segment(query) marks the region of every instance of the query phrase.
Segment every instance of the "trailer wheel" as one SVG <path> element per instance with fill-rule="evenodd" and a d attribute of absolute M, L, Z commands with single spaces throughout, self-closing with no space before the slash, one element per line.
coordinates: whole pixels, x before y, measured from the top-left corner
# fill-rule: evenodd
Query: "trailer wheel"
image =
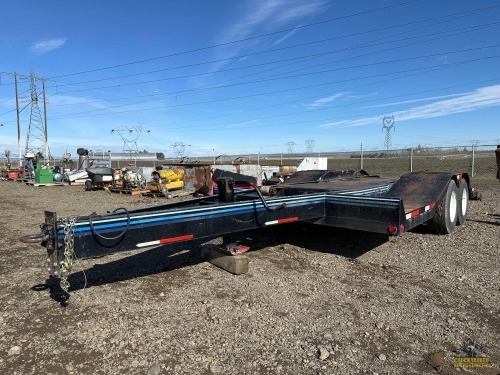
<path fill-rule="evenodd" d="M 468 211 L 469 195 L 468 185 L 466 180 L 462 179 L 458 197 L 459 198 L 458 211 L 457 225 L 460 225 L 465 223 Z"/>
<path fill-rule="evenodd" d="M 459 206 L 459 202 L 458 198 L 459 192 L 455 182 L 450 179 L 446 193 L 432 219 L 428 223 L 429 228 L 436 233 L 441 234 L 448 234 L 452 232 L 456 226 Z"/>
<path fill-rule="evenodd" d="M 92 181 L 90 180 L 85 180 L 85 191 L 91 191 L 92 189 Z"/>

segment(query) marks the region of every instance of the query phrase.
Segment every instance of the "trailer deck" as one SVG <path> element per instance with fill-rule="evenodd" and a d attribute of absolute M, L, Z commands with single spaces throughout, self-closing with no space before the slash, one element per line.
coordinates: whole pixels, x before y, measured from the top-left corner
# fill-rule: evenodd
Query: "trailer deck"
<path fill-rule="evenodd" d="M 238 233 L 252 229 L 295 222 L 303 222 L 394 235 L 399 235 L 425 222 L 431 222 L 438 233 L 450 233 L 456 225 L 462 224 L 465 219 L 469 199 L 475 197 L 475 192 L 470 187 L 468 174 L 431 173 L 423 172 L 405 174 L 398 179 L 391 179 L 369 176 L 366 172 L 342 171 L 303 171 L 295 174 L 283 183 L 271 188 L 272 197 L 264 197 L 257 186 L 241 193 L 235 192 L 235 181 L 231 178 L 218 178 L 218 196 L 206 196 L 185 201 L 128 210 L 121 207 L 112 212 L 67 218 L 58 218 L 55 212 L 46 211 L 41 234 L 25 236 L 20 241 L 32 243 L 41 242 L 47 249 L 49 270 L 53 277 L 62 277 L 63 287 L 67 292 L 67 276 L 70 271 L 73 257 L 88 258 L 129 250 L 222 236 L 232 253 L 236 254 L 242 251 L 235 245 Z"/>

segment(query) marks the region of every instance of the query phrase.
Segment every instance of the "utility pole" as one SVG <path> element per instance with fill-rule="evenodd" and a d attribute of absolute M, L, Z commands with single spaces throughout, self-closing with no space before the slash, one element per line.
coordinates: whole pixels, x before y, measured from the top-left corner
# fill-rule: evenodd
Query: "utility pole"
<path fill-rule="evenodd" d="M 289 154 L 293 154 L 293 149 L 295 144 L 296 146 L 296 143 L 292 141 L 288 142 L 286 144 L 288 147 L 288 152 Z"/>
<path fill-rule="evenodd" d="M 139 153 L 137 142 L 143 132 L 150 133 L 150 130 L 143 130 L 141 125 L 137 126 L 122 126 L 111 130 L 111 134 L 118 134 L 122 139 L 124 143 L 123 148 L 124 152 L 128 153 L 129 159 L 136 161 L 136 158 L 132 156 Z"/>
<path fill-rule="evenodd" d="M 314 153 L 313 152 L 313 148 L 315 143 L 315 140 L 313 139 L 309 139 L 305 141 L 307 149 L 307 153 L 310 154 Z"/>
<path fill-rule="evenodd" d="M 46 78 L 36 78 L 34 71 L 28 76 L 15 73 L 0 72 L 0 74 L 6 74 L 14 77 L 15 98 L 16 106 L 17 129 L 18 137 L 18 148 L 19 166 L 22 166 L 21 126 L 21 122 L 20 113 L 30 104 L 31 111 L 26 140 L 25 153 L 29 152 L 38 153 L 43 151 L 45 160 L 49 160 L 50 152 L 48 144 L 47 109 L 45 82 Z M 29 104 L 22 109 L 19 108 L 19 78 L 29 79 L 30 83 L 30 95 Z M 43 100 L 43 110 L 44 114 L 43 119 L 38 103 L 37 84 L 37 80 L 42 80 Z"/>
<path fill-rule="evenodd" d="M 386 156 L 388 156 L 390 150 L 392 150 L 391 130 L 396 128 L 395 127 L 395 123 L 394 116 L 385 116 L 383 119 L 383 131 L 385 130 L 386 131 L 384 147 L 384 151 L 386 152 Z"/>
<path fill-rule="evenodd" d="M 20 117 L 19 105 L 18 94 L 18 84 L 17 75 L 18 74 L 14 73 L 15 87 L 16 108 L 17 121 L 18 141 L 18 155 L 19 167 L 22 167 L 22 161 L 21 142 L 21 138 Z"/>
<path fill-rule="evenodd" d="M 46 98 L 45 83 L 45 79 L 42 79 L 42 88 L 43 96 L 44 116 L 44 120 L 45 146 L 45 151 L 46 161 L 49 162 L 50 160 L 49 148 L 48 143 L 48 136 L 47 115 Z"/>
<path fill-rule="evenodd" d="M 363 143 L 361 143 L 361 147 L 360 160 L 360 169 L 362 170 L 364 169 L 363 156 Z"/>
<path fill-rule="evenodd" d="M 30 76 L 31 110 L 25 149 L 25 154 L 32 153 L 35 155 L 43 149 L 45 152 L 45 160 L 49 160 L 48 147 L 46 129 L 46 124 L 44 124 L 38 102 L 37 85 L 37 78 L 33 72 Z"/>
<path fill-rule="evenodd" d="M 175 156 L 177 156 L 181 160 L 184 155 L 185 148 L 190 146 L 192 145 L 186 145 L 185 143 L 181 142 L 177 142 L 169 146 L 173 149 Z"/>

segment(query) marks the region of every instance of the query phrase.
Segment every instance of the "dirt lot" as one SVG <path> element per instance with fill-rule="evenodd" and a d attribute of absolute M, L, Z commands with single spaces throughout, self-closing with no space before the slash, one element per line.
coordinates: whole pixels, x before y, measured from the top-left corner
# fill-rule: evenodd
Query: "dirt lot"
<path fill-rule="evenodd" d="M 201 260 L 199 245 L 183 244 L 182 248 L 162 247 L 76 262 L 70 281 L 73 289 L 68 307 L 61 307 L 40 284 L 46 282 L 44 247 L 19 243 L 19 236 L 37 232 L 45 210 L 55 211 L 62 217 L 165 202 L 159 199 L 113 194 L 103 191 L 85 192 L 82 186 L 34 187 L 11 181 L 0 181 L 1 232 L 3 236 L 0 253 L 0 293 L 2 304 L 0 319 L 0 374 L 373 374 L 500 374 L 500 184 L 496 181 L 474 183 L 483 191 L 483 201 L 471 201 L 468 222 L 449 236 L 432 235 L 422 227 L 397 238 L 300 224 L 293 224 L 246 233 L 247 244 L 251 246 L 249 273 L 235 276 Z M 488 369 L 454 370 L 453 359 L 467 338 L 473 338 L 494 365 Z"/>

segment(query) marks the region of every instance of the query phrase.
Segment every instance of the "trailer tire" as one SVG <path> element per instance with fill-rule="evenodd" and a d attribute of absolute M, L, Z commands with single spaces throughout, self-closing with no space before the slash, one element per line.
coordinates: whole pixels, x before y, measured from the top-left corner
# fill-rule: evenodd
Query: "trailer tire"
<path fill-rule="evenodd" d="M 428 223 L 429 228 L 434 232 L 438 234 L 448 234 L 452 232 L 456 226 L 459 206 L 459 201 L 458 199 L 459 191 L 454 180 L 450 180 L 444 197 L 440 203 L 432 219 Z"/>
<path fill-rule="evenodd" d="M 92 181 L 90 180 L 85 180 L 85 191 L 91 191 L 92 189 Z"/>
<path fill-rule="evenodd" d="M 458 205 L 457 225 L 461 225 L 465 223 L 468 211 L 469 195 L 468 185 L 466 180 L 462 179 L 459 191 L 458 200 L 459 198 Z"/>

